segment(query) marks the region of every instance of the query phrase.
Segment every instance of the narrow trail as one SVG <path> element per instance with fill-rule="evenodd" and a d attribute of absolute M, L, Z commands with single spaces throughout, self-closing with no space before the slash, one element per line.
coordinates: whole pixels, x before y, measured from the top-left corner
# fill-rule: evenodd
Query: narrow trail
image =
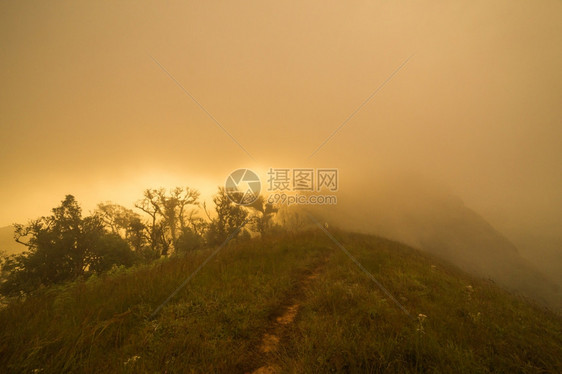
<path fill-rule="evenodd" d="M 259 348 L 259 352 L 260 356 L 265 358 L 265 364 L 258 368 L 248 373 L 257 374 L 274 374 L 279 372 L 280 368 L 275 365 L 273 358 L 273 354 L 278 350 L 280 342 L 283 337 L 286 330 L 294 321 L 305 297 L 305 291 L 313 280 L 318 277 L 328 261 L 329 254 L 325 254 L 315 265 L 311 270 L 306 271 L 299 281 L 291 294 L 287 299 L 284 307 L 281 308 L 280 313 L 272 322 L 270 327 L 268 328 L 268 332 L 263 335 L 261 344 Z"/>

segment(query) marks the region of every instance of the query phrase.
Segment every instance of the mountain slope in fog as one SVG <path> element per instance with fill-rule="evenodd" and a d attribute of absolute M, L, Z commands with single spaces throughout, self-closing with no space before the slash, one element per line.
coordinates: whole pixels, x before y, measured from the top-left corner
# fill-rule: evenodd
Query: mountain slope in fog
<path fill-rule="evenodd" d="M 562 307 L 562 300 L 558 285 L 533 267 L 531 263 L 521 256 L 514 244 L 492 226 L 481 216 L 466 206 L 460 199 L 427 187 L 414 184 L 410 180 L 394 183 L 365 184 L 370 187 L 359 194 L 341 196 L 336 206 L 313 209 L 317 214 L 345 229 L 379 235 L 403 242 L 438 256 L 477 276 L 491 279 L 512 290 L 518 291 L 556 308 Z"/>

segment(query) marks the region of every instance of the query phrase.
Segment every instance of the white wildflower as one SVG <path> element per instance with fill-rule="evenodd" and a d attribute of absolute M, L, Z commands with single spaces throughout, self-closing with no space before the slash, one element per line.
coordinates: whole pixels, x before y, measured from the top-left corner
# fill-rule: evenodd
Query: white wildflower
<path fill-rule="evenodd" d="M 140 357 L 139 355 L 135 355 L 127 359 L 124 363 L 125 367 L 126 366 L 137 361 Z"/>
<path fill-rule="evenodd" d="M 420 333 L 425 333 L 423 323 L 424 325 L 424 322 L 427 317 L 427 315 L 423 314 L 419 313 L 421 314 L 418 314 L 418 320 L 419 324 L 417 330 Z"/>

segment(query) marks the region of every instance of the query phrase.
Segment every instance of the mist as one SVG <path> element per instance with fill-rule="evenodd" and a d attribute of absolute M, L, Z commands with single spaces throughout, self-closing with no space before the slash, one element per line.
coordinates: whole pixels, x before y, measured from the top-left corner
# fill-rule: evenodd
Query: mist
<path fill-rule="evenodd" d="M 0 132 L 2 145 L 0 149 L 0 227 L 46 214 L 66 193 L 74 193 L 88 211 L 101 201 L 111 200 L 130 207 L 148 187 L 187 185 L 198 188 L 208 200 L 232 170 L 242 167 L 263 171 L 271 167 L 328 167 L 340 170 L 339 204 L 331 211 L 338 223 L 356 231 L 375 232 L 437 253 L 456 261 L 460 253 L 467 257 L 457 263 L 486 277 L 499 270 L 485 266 L 496 260 L 483 256 L 469 256 L 474 246 L 499 253 L 516 253 L 560 285 L 562 226 L 562 123 L 562 3 L 553 0 L 537 2 L 511 1 L 403 2 L 399 3 L 356 1 L 349 3 L 309 1 L 288 4 L 273 2 L 221 3 L 174 3 L 162 10 L 155 3 L 79 4 L 67 1 L 55 5 L 5 2 L 0 5 Z M 497 233 L 490 249 L 477 242 L 456 243 L 456 256 L 435 244 L 448 235 L 454 212 L 466 214 L 454 227 L 460 231 L 468 220 Z M 513 274 L 500 276 L 509 283 Z"/>
<path fill-rule="evenodd" d="M 356 183 L 352 194 L 340 193 L 336 206 L 311 206 L 302 211 L 297 208 L 290 209 L 306 217 L 307 212 L 330 227 L 361 233 L 373 234 L 399 241 L 435 256 L 435 261 L 444 260 L 473 275 L 490 280 L 512 291 L 557 309 L 562 307 L 561 286 L 559 269 L 562 265 L 560 252 L 538 241 L 531 243 L 536 252 L 522 250 L 517 237 L 513 240 L 494 227 L 481 215 L 466 205 L 462 199 L 443 188 L 419 177 L 386 174 L 374 178 L 368 177 Z"/>

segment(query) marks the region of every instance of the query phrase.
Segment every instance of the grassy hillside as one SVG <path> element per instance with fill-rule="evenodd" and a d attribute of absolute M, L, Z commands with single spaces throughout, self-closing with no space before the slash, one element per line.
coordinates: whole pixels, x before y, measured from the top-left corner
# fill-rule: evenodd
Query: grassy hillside
<path fill-rule="evenodd" d="M 360 201 L 349 199 L 332 207 L 320 206 L 313 207 L 315 215 L 344 229 L 379 235 L 399 241 L 444 259 L 473 275 L 484 278 L 490 278 L 504 287 L 521 293 L 555 309 L 562 310 L 562 295 L 559 285 L 542 271 L 552 272 L 560 269 L 560 263 L 551 255 L 551 267 L 540 266 L 540 270 L 520 254 L 518 248 L 505 236 L 495 228 L 482 216 L 465 205 L 460 199 L 423 188 L 416 190 L 409 186 L 401 186 L 393 189 L 386 188 L 370 193 L 358 194 Z M 541 242 L 538 238 L 527 243 L 527 253 L 531 252 L 540 253 Z M 550 252 L 561 253 L 559 249 Z M 559 275 L 552 278 L 557 279 Z"/>
<path fill-rule="evenodd" d="M 280 238 L 232 243 L 202 269 L 182 291 L 153 319 L 149 318 L 151 312 L 211 253 L 208 249 L 184 257 L 162 260 L 147 266 L 124 270 L 55 288 L 42 290 L 40 294 L 9 306 L 0 312 L 0 372 L 39 372 L 43 373 L 82 372 L 90 373 L 113 372 L 134 373 L 141 372 L 305 372 L 521 372 L 538 373 L 562 371 L 562 318 L 504 291 L 487 281 L 478 280 L 404 245 L 377 237 L 336 232 L 335 236 L 410 312 L 411 318 L 397 308 L 357 266 L 321 232 L 309 232 Z"/>

